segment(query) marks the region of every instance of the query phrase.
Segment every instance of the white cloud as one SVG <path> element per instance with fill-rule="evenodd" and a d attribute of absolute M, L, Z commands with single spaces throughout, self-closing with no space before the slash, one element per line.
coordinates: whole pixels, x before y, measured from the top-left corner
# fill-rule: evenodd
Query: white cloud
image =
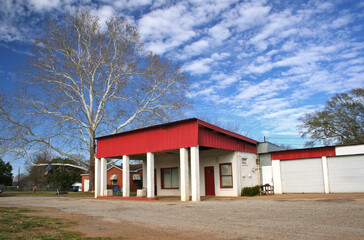
<path fill-rule="evenodd" d="M 215 39 L 217 41 L 221 41 L 225 40 L 231 36 L 229 29 L 224 26 L 222 25 L 224 24 L 218 24 L 216 25 L 210 29 L 209 28 L 209 33 L 213 39 Z"/>
<path fill-rule="evenodd" d="M 209 65 L 212 61 L 212 59 L 210 58 L 206 58 L 202 59 L 196 60 L 190 63 L 185 64 L 183 67 L 184 70 L 187 71 L 191 72 L 193 74 L 198 75 L 202 74 L 207 73 L 210 71 L 210 67 Z"/>
<path fill-rule="evenodd" d="M 51 9 L 56 8 L 60 6 L 60 0 L 30 0 L 30 5 L 35 8 L 36 11 L 50 10 Z"/>
<path fill-rule="evenodd" d="M 194 56 L 199 54 L 206 50 L 209 46 L 209 42 L 205 39 L 201 39 L 193 43 L 192 44 L 185 47 L 184 52 L 189 56 Z"/>

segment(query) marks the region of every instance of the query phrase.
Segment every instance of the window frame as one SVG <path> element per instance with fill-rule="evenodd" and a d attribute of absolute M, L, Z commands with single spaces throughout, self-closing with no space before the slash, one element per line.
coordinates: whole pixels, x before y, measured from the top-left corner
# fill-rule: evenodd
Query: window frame
<path fill-rule="evenodd" d="M 234 183 L 233 182 L 232 164 L 233 163 L 220 163 L 219 166 L 220 182 L 220 188 L 233 188 Z M 221 166 L 223 165 L 230 165 L 231 167 L 230 166 L 231 174 L 229 175 L 222 175 Z M 231 186 L 222 186 L 222 177 L 225 176 L 231 176 Z"/>
<path fill-rule="evenodd" d="M 179 176 L 180 178 L 179 174 L 178 167 L 171 167 L 167 168 L 163 168 L 159 169 L 161 170 L 161 189 L 179 189 L 179 184 L 180 186 L 179 180 L 180 182 Z M 171 169 L 171 177 L 172 175 L 172 169 L 177 169 L 178 177 L 178 187 L 176 188 L 170 187 L 172 188 L 168 188 L 164 186 L 164 171 L 167 169 Z"/>

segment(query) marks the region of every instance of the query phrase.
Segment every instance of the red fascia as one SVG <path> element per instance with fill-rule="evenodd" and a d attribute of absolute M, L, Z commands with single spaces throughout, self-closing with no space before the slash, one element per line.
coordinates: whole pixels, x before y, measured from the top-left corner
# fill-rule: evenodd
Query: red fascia
<path fill-rule="evenodd" d="M 218 132 L 220 132 L 226 135 L 231 136 L 238 139 L 251 143 L 255 145 L 258 143 L 258 142 L 252 139 L 238 134 L 224 129 L 206 122 L 197 119 L 199 125 L 209 128 Z"/>
<path fill-rule="evenodd" d="M 335 147 L 321 147 L 317 148 L 313 148 L 299 149 L 282 151 L 274 152 L 271 153 L 271 160 L 285 160 L 296 159 L 311 158 L 315 158 L 325 156 L 334 156 L 336 155 L 335 151 Z"/>
<path fill-rule="evenodd" d="M 189 120 L 155 126 L 131 131 L 118 134 L 97 138 L 97 158 L 106 157 L 118 157 L 124 155 L 142 154 L 149 152 L 155 152 L 190 147 L 198 145 L 198 127 L 196 119 L 189 119 Z"/>

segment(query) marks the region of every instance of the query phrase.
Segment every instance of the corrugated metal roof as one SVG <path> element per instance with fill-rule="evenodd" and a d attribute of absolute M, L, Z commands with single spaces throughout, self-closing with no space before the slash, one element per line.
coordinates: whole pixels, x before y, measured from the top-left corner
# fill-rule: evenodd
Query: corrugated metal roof
<path fill-rule="evenodd" d="M 256 147 L 257 141 L 221 128 L 195 118 L 183 120 L 159 125 L 158 125 L 110 135 L 97 138 L 97 157 L 118 157 L 124 155 L 132 155 L 150 152 L 156 152 L 175 149 L 192 147 L 193 146 L 200 146 L 242 151 L 256 153 Z"/>
<path fill-rule="evenodd" d="M 319 147 L 313 148 L 299 149 L 287 150 L 271 152 L 271 159 L 274 160 L 288 160 L 293 159 L 312 158 L 326 156 L 334 156 L 336 155 L 335 151 L 335 147 L 331 146 L 327 146 L 329 147 Z"/>

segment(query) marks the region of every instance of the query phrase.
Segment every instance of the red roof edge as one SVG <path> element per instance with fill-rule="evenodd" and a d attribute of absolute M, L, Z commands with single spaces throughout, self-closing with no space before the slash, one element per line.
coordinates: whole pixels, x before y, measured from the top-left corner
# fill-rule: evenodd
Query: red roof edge
<path fill-rule="evenodd" d="M 241 135 L 224 129 L 206 122 L 198 119 L 195 120 L 197 120 L 199 125 L 206 127 L 211 129 L 225 134 L 242 140 L 253 144 L 257 144 L 258 142 L 252 139 Z"/>
<path fill-rule="evenodd" d="M 307 148 L 301 149 L 296 149 L 279 151 L 271 152 L 271 160 L 287 160 L 294 159 L 309 158 L 313 158 L 325 156 L 336 156 L 335 147 L 336 146 L 326 146 L 324 147 Z"/>
<path fill-rule="evenodd" d="M 171 122 L 166 123 L 162 124 L 155 125 L 142 128 L 140 128 L 128 131 L 118 133 L 114 134 L 97 137 L 96 139 L 99 139 L 106 138 L 123 134 L 138 132 L 143 131 L 149 129 L 157 128 L 166 126 L 170 126 L 179 124 L 187 122 L 191 122 L 196 121 L 197 123 L 198 119 L 196 118 L 190 118 L 188 119 L 187 119 Z"/>

